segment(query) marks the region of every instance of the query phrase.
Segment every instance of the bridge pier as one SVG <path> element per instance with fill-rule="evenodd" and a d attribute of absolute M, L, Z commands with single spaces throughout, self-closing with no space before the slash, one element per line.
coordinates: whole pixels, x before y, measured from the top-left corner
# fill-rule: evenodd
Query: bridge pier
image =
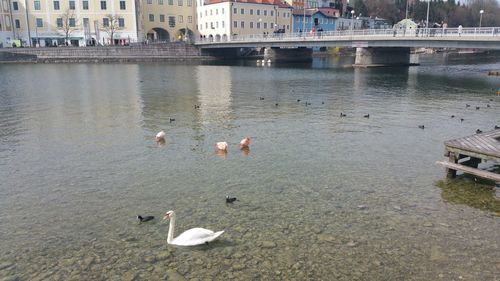
<path fill-rule="evenodd" d="M 389 66 L 402 66 L 417 65 L 419 63 L 411 62 L 410 57 L 410 47 L 386 47 L 382 48 L 370 47 L 357 47 L 354 67 L 366 67 Z"/>
<path fill-rule="evenodd" d="M 273 62 L 305 62 L 312 61 L 312 48 L 305 48 L 301 47 L 297 48 L 277 48 L 273 47 L 271 48 L 265 48 L 264 54 L 264 58 L 266 61 L 269 59 Z"/>

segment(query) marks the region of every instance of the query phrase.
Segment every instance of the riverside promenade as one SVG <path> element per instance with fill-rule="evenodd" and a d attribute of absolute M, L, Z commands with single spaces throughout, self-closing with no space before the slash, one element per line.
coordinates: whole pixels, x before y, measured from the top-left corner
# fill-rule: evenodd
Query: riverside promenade
<path fill-rule="evenodd" d="M 201 50 L 197 47 L 189 44 L 181 43 L 159 43 L 157 44 L 122 46 L 77 47 L 53 47 L 31 48 L 0 48 L 0 63 L 63 63 L 86 62 L 102 63 L 113 62 L 144 62 L 167 61 L 211 60 L 213 57 L 206 55 L 202 55 Z"/>

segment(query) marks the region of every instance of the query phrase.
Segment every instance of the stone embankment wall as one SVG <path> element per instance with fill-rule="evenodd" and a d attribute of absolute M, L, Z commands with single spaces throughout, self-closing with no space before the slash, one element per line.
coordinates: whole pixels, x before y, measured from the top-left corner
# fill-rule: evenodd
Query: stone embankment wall
<path fill-rule="evenodd" d="M 146 62 L 169 61 L 206 60 L 211 60 L 213 57 L 202 54 L 200 49 L 192 45 L 181 43 L 165 43 L 159 44 L 124 46 L 88 47 L 55 47 L 33 48 L 6 48 L 0 49 L 0 62 L 28 62 L 51 63 L 84 62 L 94 62 L 98 63 L 103 62 Z"/>

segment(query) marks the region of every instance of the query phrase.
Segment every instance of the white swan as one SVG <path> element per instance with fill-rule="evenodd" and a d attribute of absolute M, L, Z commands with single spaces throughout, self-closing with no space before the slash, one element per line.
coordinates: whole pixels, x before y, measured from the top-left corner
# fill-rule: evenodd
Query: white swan
<path fill-rule="evenodd" d="M 180 246 L 192 246 L 204 244 L 211 242 L 218 238 L 218 237 L 224 233 L 224 231 L 213 232 L 215 231 L 202 228 L 193 228 L 186 231 L 179 235 L 178 237 L 174 238 L 175 219 L 175 215 L 174 211 L 167 211 L 162 219 L 166 220 L 170 219 L 169 229 L 167 239 L 167 243 L 170 244 Z"/>

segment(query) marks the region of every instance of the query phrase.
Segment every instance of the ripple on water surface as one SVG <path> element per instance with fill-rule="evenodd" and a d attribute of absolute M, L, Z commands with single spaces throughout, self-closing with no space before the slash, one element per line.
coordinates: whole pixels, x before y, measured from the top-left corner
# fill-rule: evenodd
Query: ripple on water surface
<path fill-rule="evenodd" d="M 174 280 L 417 280 L 495 280 L 500 272 L 498 228 L 499 201 L 492 186 L 470 181 L 442 181 L 445 172 L 433 163 L 442 158 L 444 140 L 473 134 L 478 127 L 485 131 L 499 124 L 500 98 L 490 90 L 500 86 L 499 81 L 480 74 L 486 70 L 500 67 L 499 63 L 471 64 L 467 60 L 443 59 L 438 54 L 419 67 L 375 69 L 351 69 L 333 67 L 328 60 L 301 67 L 282 66 L 267 68 L 236 66 L 138 64 L 116 65 L 18 65 L 0 66 L 0 103 L 0 214 L 0 252 L 0 279 L 49 280 L 150 280 L 166 278 Z M 175 209 L 177 216 L 177 234 L 194 226 L 226 231 L 218 242 L 205 246 L 185 249 L 166 245 L 167 224 L 161 221 L 162 213 Z M 218 141 L 228 141 L 228 154 L 217 154 L 213 144 Z M 249 151 L 239 151 L 238 144 L 244 136 L 252 139 Z M 155 144 L 154 135 L 162 129 L 166 132 L 165 144 Z M 154 215 L 156 220 L 139 224 L 137 214 Z M 232 204 L 224 203 L 226 194 L 239 199 Z"/>

